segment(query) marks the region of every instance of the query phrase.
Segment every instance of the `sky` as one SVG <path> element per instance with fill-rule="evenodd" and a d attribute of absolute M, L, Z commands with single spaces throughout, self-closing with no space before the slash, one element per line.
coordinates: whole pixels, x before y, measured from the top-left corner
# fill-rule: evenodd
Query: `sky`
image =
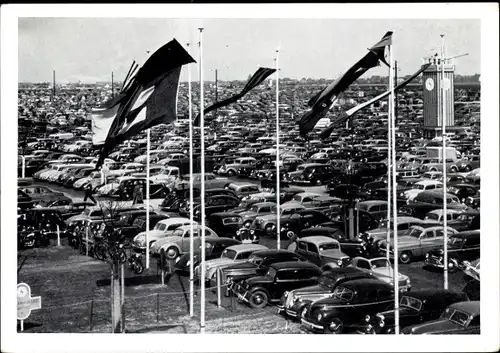
<path fill-rule="evenodd" d="M 276 49 L 280 50 L 279 58 L 280 78 L 336 78 L 364 55 L 369 47 L 376 43 L 389 30 L 393 31 L 393 54 L 402 75 L 412 74 L 420 67 L 423 58 L 440 51 L 440 34 L 445 34 L 447 55 L 470 54 L 456 60 L 456 74 L 467 75 L 480 73 L 480 20 L 439 20 L 325 19 L 180 19 L 126 18 L 19 18 L 18 46 L 19 82 L 52 82 L 52 70 L 56 71 L 57 83 L 110 81 L 112 71 L 117 82 L 123 80 L 133 60 L 141 64 L 148 58 L 147 51 L 154 51 L 175 37 L 183 45 L 190 42 L 190 53 L 198 63 L 199 59 L 198 41 L 199 37 L 198 27 L 203 27 L 203 63 L 205 80 L 214 80 L 214 69 L 218 70 L 218 80 L 244 80 L 260 66 L 275 67 Z M 379 67 L 370 70 L 363 77 L 374 75 L 387 75 L 387 67 Z M 193 81 L 198 78 L 198 67 L 193 64 L 191 69 Z M 182 81 L 188 76 L 183 72 Z"/>

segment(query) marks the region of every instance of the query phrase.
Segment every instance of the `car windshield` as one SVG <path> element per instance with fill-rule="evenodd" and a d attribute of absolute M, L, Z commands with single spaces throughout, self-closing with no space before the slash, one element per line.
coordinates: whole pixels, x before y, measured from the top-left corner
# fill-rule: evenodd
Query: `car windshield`
<path fill-rule="evenodd" d="M 319 280 L 319 285 L 327 288 L 332 289 L 334 286 L 336 281 L 332 278 L 328 276 L 321 276 Z"/>
<path fill-rule="evenodd" d="M 225 249 L 222 254 L 221 256 L 222 258 L 233 259 L 236 257 L 237 253 L 237 252 L 231 249 Z"/>
<path fill-rule="evenodd" d="M 323 243 L 319 245 L 319 250 L 320 252 L 324 251 L 331 250 L 339 249 L 339 244 L 335 243 Z"/>
<path fill-rule="evenodd" d="M 416 298 L 408 296 L 403 296 L 400 301 L 400 305 L 412 308 L 418 311 L 420 311 L 422 307 L 422 301 Z"/>
<path fill-rule="evenodd" d="M 167 226 L 163 223 L 157 223 L 155 227 L 154 228 L 155 230 L 164 231 L 166 227 Z"/>
<path fill-rule="evenodd" d="M 418 228 L 410 228 L 406 234 L 408 236 L 412 237 L 419 238 L 421 233 L 422 233 L 422 230 Z"/>
<path fill-rule="evenodd" d="M 251 255 L 249 259 L 248 258 L 248 262 L 253 263 L 251 264 L 259 265 L 263 262 L 263 258 L 260 257 L 255 255 Z"/>
<path fill-rule="evenodd" d="M 354 294 L 350 289 L 340 286 L 336 288 L 333 293 L 333 296 L 343 301 L 348 301 L 352 299 L 354 295 Z"/>
<path fill-rule="evenodd" d="M 390 268 L 391 266 L 387 259 L 383 258 L 385 259 L 377 259 L 371 260 L 371 267 L 372 269 L 381 268 Z"/>
<path fill-rule="evenodd" d="M 446 318 L 453 322 L 458 324 L 465 327 L 469 319 L 469 314 L 466 313 L 458 310 L 449 309 L 449 307 L 442 316 L 446 315 L 445 319 Z M 448 309 L 450 312 L 447 313 Z"/>

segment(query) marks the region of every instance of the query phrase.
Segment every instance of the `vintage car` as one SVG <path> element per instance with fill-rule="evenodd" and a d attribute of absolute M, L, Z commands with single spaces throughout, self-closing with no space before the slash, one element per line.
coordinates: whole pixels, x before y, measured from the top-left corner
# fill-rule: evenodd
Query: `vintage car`
<path fill-rule="evenodd" d="M 260 236 L 276 234 L 276 207 L 272 207 L 271 214 L 261 216 L 257 216 L 253 222 L 250 228 L 252 233 L 254 233 Z M 293 204 L 283 205 L 280 206 L 280 221 L 282 225 L 295 213 L 299 210 L 305 209 L 303 205 Z"/>
<path fill-rule="evenodd" d="M 17 192 L 17 207 L 20 209 L 28 209 L 33 207 L 33 205 L 32 198 L 22 190 L 18 189 Z"/>
<path fill-rule="evenodd" d="M 175 230 L 179 227 L 192 224 L 188 218 L 176 217 L 165 219 L 158 222 L 152 230 L 148 232 L 148 236 L 149 246 L 150 246 L 158 240 L 172 235 Z M 133 240 L 133 244 L 136 251 L 144 251 L 146 244 L 146 232 L 144 231 L 135 236 Z M 195 225 L 199 224 L 197 222 L 193 221 Z"/>
<path fill-rule="evenodd" d="M 468 300 L 465 293 L 446 290 L 434 289 L 426 289 L 404 294 L 400 299 L 399 304 L 399 327 L 402 328 L 409 326 L 426 322 L 437 319 L 441 316 L 445 308 L 452 304 L 459 302 Z M 365 334 L 393 334 L 395 327 L 395 310 L 390 309 L 385 311 L 379 312 L 374 315 L 367 315 L 359 325 L 357 329 L 358 333 Z"/>
<path fill-rule="evenodd" d="M 443 211 L 442 209 L 438 209 L 428 212 L 424 219 L 424 223 L 435 224 L 443 224 L 444 220 L 444 216 Z M 460 210 L 452 209 L 447 209 L 447 214 L 446 212 L 448 224 L 450 227 L 451 225 L 450 223 L 454 221 L 459 217 L 462 212 Z"/>
<path fill-rule="evenodd" d="M 366 201 L 360 201 L 360 202 L 356 204 L 356 208 L 360 208 L 358 209 L 361 210 L 371 214 L 372 215 L 377 219 L 385 219 L 387 216 L 387 201 L 377 200 L 368 200 Z"/>
<path fill-rule="evenodd" d="M 323 225 L 327 226 L 331 226 L 335 225 L 328 216 L 321 212 L 316 210 L 304 209 L 305 210 L 300 210 L 293 214 L 288 218 L 286 222 L 281 225 L 280 234 L 281 238 L 294 238 L 298 234 L 304 229 L 311 227 L 321 226 Z"/>
<path fill-rule="evenodd" d="M 448 272 L 456 272 L 464 261 L 471 261 L 478 258 L 480 254 L 480 230 L 474 230 L 472 231 L 466 231 L 453 234 L 449 236 L 447 249 L 448 255 Z M 424 266 L 444 269 L 444 248 L 439 248 L 428 252 L 425 259 Z"/>
<path fill-rule="evenodd" d="M 391 264 L 387 258 L 383 257 L 368 259 L 361 257 L 355 257 L 351 262 L 350 266 L 354 267 L 362 271 L 370 274 L 382 281 L 383 281 L 392 285 L 394 284 L 394 271 Z M 411 283 L 410 278 L 406 275 L 398 273 L 399 290 L 402 292 L 406 292 L 411 290 Z"/>
<path fill-rule="evenodd" d="M 449 305 L 438 319 L 406 327 L 402 331 L 403 334 L 480 334 L 480 301 L 463 301 Z"/>
<path fill-rule="evenodd" d="M 235 245 L 240 244 L 239 240 L 228 238 L 222 238 L 207 237 L 205 245 L 205 258 L 207 261 L 213 259 L 219 258 L 223 252 L 226 248 Z M 189 251 L 177 258 L 175 264 L 175 268 L 179 271 L 184 273 L 189 272 L 191 255 Z M 193 268 L 197 267 L 201 260 L 201 248 L 197 247 L 193 253 Z"/>
<path fill-rule="evenodd" d="M 133 197 L 134 189 L 137 185 L 141 185 L 142 189 L 143 198 L 146 198 L 146 178 L 126 177 L 121 178 L 117 179 L 118 185 L 110 191 L 109 196 L 112 197 L 116 197 L 122 200 L 131 200 Z M 169 189 L 162 184 L 158 184 L 150 180 L 149 185 L 149 194 L 150 198 L 163 198 L 169 193 Z"/>
<path fill-rule="evenodd" d="M 255 276 L 265 275 L 272 264 L 280 262 L 299 261 L 305 261 L 305 259 L 293 252 L 285 250 L 264 250 L 253 252 L 246 262 L 241 263 L 227 267 L 222 272 L 222 277 L 223 283 L 229 284 L 236 283 L 248 278 Z"/>
<path fill-rule="evenodd" d="M 205 184 L 205 189 L 207 190 L 214 189 L 218 189 L 227 187 L 231 182 L 231 180 L 224 178 L 219 178 L 212 174 L 206 173 L 204 178 Z M 182 175 L 181 179 L 177 179 L 174 185 L 175 189 L 185 190 L 189 190 L 190 176 L 188 175 Z M 193 173 L 193 188 L 201 190 L 201 174 L 197 173 Z"/>
<path fill-rule="evenodd" d="M 236 158 L 233 162 L 229 164 L 225 164 L 221 165 L 221 166 L 217 172 L 217 174 L 222 175 L 226 175 L 230 177 L 233 176 L 237 175 L 239 169 L 241 168 L 250 166 L 256 164 L 257 160 L 255 158 L 251 157 L 242 157 L 240 158 Z"/>
<path fill-rule="evenodd" d="M 289 173 L 290 177 L 290 182 L 301 185 L 308 185 L 317 186 L 322 185 L 329 182 L 332 178 L 338 174 L 338 173 L 331 165 L 327 164 L 313 163 L 305 164 L 297 166 L 297 171 Z"/>
<path fill-rule="evenodd" d="M 459 264 L 459 268 L 461 268 L 464 273 L 469 277 L 475 280 L 480 281 L 480 258 L 477 259 L 471 262 L 467 261 L 465 261 L 461 264 Z"/>
<path fill-rule="evenodd" d="M 266 306 L 271 302 L 279 302 L 284 292 L 316 284 L 321 274 L 321 270 L 316 266 L 308 262 L 300 261 L 293 261 L 291 262 L 280 262 L 272 264 L 264 276 L 257 276 L 246 279 L 237 284 L 233 285 L 232 290 L 239 300 L 244 302 L 255 308 L 262 308 Z"/>
<path fill-rule="evenodd" d="M 447 188 L 447 192 L 454 195 L 462 202 L 464 202 L 467 198 L 468 197 L 473 197 L 477 194 L 479 187 L 479 185 L 464 184 L 457 184 L 450 186 Z"/>
<path fill-rule="evenodd" d="M 338 268 L 323 272 L 316 285 L 293 290 L 285 293 L 283 295 L 278 306 L 278 312 L 286 316 L 300 320 L 303 310 L 309 303 L 332 296 L 335 289 L 338 285 L 351 280 L 362 278 L 372 278 L 374 277 L 370 274 L 353 267 Z"/>
<path fill-rule="evenodd" d="M 252 194 L 259 193 L 260 191 L 258 186 L 254 184 L 248 183 L 230 183 L 227 188 L 234 191 L 237 196 L 237 197 L 242 198 L 248 196 Z"/>
<path fill-rule="evenodd" d="M 45 207 L 56 209 L 60 211 L 63 219 L 67 219 L 73 216 L 81 214 L 84 210 L 90 207 L 92 207 L 95 205 L 93 203 L 85 202 L 78 202 L 72 203 L 71 200 L 58 200 L 54 201 L 45 202 L 45 201 L 40 204 Z"/>
<path fill-rule="evenodd" d="M 382 240 L 387 239 L 387 230 L 389 230 L 389 235 L 391 239 L 394 234 L 393 228 L 393 224 L 385 219 L 379 223 L 379 227 L 365 231 L 365 235 L 372 238 L 376 242 Z M 397 223 L 397 232 L 399 237 L 405 234 L 411 226 L 416 225 L 423 224 L 422 220 L 414 217 L 402 216 L 398 216 Z"/>
<path fill-rule="evenodd" d="M 442 190 L 443 185 L 441 182 L 434 180 L 423 180 L 413 184 L 412 189 L 403 192 L 400 196 L 404 197 L 409 200 L 413 200 L 417 195 L 423 191 L 432 190 L 436 190 L 434 189 L 441 188 Z"/>
<path fill-rule="evenodd" d="M 301 321 L 302 325 L 306 330 L 318 333 L 329 333 L 336 334 L 355 331 L 357 323 L 368 315 L 372 315 L 388 308 L 394 301 L 394 297 L 393 286 L 387 283 L 374 278 L 363 278 L 347 281 L 337 286 L 329 297 L 312 302 L 303 309 L 301 315 Z"/>
<path fill-rule="evenodd" d="M 225 195 L 213 195 L 205 198 L 205 216 L 209 216 L 214 213 L 226 212 L 236 207 L 240 202 L 238 198 L 233 196 Z M 196 220 L 201 220 L 201 199 L 194 199 L 193 202 L 193 213 Z M 179 206 L 179 215 L 185 217 L 189 217 L 190 207 L 191 207 L 188 200 Z"/>
<path fill-rule="evenodd" d="M 189 252 L 190 246 L 190 231 L 191 225 L 182 225 L 177 228 L 171 233 L 164 237 L 155 241 L 150 247 L 150 254 L 154 257 L 162 257 L 167 260 L 174 260 L 184 253 Z M 201 234 L 202 226 L 197 224 L 193 225 L 194 230 L 193 235 L 193 243 L 195 248 L 199 248 L 201 244 Z M 206 239 L 211 238 L 219 238 L 217 234 L 211 229 L 205 226 Z"/>
<path fill-rule="evenodd" d="M 430 224 L 421 224 L 423 225 L 413 226 L 409 228 L 405 235 L 398 237 L 398 257 L 400 262 L 407 264 L 411 262 L 415 258 L 423 256 L 428 252 L 435 249 L 438 249 L 442 246 L 444 237 L 444 227 Z M 389 246 L 385 240 L 380 241 L 380 251 L 385 253 L 388 245 L 389 247 L 389 253 L 391 258 L 394 258 L 394 239 L 391 239 Z M 452 228 L 448 227 L 447 229 L 448 235 L 455 234 L 458 232 Z"/>
<path fill-rule="evenodd" d="M 222 270 L 230 266 L 241 263 L 246 262 L 253 253 L 257 251 L 269 249 L 266 246 L 257 244 L 240 244 L 238 245 L 230 246 L 225 249 L 219 258 L 213 259 L 206 262 L 205 280 L 209 282 L 216 280 L 216 273 L 219 269 Z M 199 266 L 195 270 L 195 274 L 196 278 L 200 279 L 201 275 L 201 270 Z"/>
<path fill-rule="evenodd" d="M 480 167 L 480 156 L 478 155 L 470 155 L 457 162 L 457 165 L 458 171 L 463 172 L 469 172 L 472 170 Z"/>
<path fill-rule="evenodd" d="M 249 228 L 256 217 L 264 215 L 272 214 L 271 213 L 272 208 L 276 206 L 276 202 L 259 202 L 253 204 L 249 209 L 238 213 L 242 217 L 244 226 Z"/>
<path fill-rule="evenodd" d="M 291 201 L 289 201 L 283 204 L 283 206 L 291 204 L 298 204 L 303 206 L 304 207 L 312 207 L 314 200 L 322 196 L 321 194 L 309 192 L 305 192 L 301 193 L 295 194 Z"/>
<path fill-rule="evenodd" d="M 350 198 L 363 200 L 369 198 L 369 195 L 358 186 L 354 184 L 340 184 L 335 181 L 333 181 L 327 185 L 327 191 L 330 196 L 339 198 L 345 200 Z"/>
<path fill-rule="evenodd" d="M 339 241 L 326 236 L 312 236 L 308 237 L 302 238 L 297 241 L 297 246 L 294 252 L 316 265 L 322 267 L 328 264 L 332 264 L 334 266 L 342 267 L 348 265 L 350 260 L 349 256 L 342 252 Z"/>
<path fill-rule="evenodd" d="M 30 197 L 33 204 L 37 204 L 43 200 L 46 201 L 54 201 L 62 199 L 68 200 L 67 199 L 71 200 L 61 192 L 56 192 L 44 186 L 38 185 L 31 185 L 27 186 L 24 186 L 17 188 L 26 194 Z"/>
<path fill-rule="evenodd" d="M 146 216 L 139 215 L 139 216 L 134 219 L 131 226 L 136 227 L 138 233 L 146 230 Z M 149 219 L 149 230 L 153 230 L 157 223 L 162 220 L 169 218 L 169 217 L 163 214 L 151 214 L 150 212 Z"/>

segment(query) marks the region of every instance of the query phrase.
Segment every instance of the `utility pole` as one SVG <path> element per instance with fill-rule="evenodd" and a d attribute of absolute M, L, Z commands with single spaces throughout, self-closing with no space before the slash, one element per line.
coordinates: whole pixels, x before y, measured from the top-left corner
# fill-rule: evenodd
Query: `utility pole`
<path fill-rule="evenodd" d="M 114 74 L 112 70 L 111 75 L 111 86 L 112 98 L 114 98 Z"/>
<path fill-rule="evenodd" d="M 55 99 L 56 93 L 56 80 L 55 76 L 56 78 L 55 70 L 53 70 L 53 100 Z"/>

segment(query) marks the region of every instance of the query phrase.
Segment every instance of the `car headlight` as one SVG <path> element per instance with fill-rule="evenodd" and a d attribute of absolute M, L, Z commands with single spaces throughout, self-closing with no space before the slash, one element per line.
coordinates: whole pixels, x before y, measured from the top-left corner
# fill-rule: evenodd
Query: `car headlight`
<path fill-rule="evenodd" d="M 329 326 L 329 327 L 331 331 L 335 331 L 338 327 L 339 325 L 336 321 L 332 321 Z"/>
<path fill-rule="evenodd" d="M 337 264 L 340 268 L 343 264 L 343 262 L 340 258 L 337 262 Z"/>
<path fill-rule="evenodd" d="M 401 197 L 405 197 L 405 193 L 404 192 L 400 193 L 399 197 L 400 196 Z"/>
<path fill-rule="evenodd" d="M 191 262 L 189 259 L 186 264 L 186 266 L 188 266 L 192 263 Z"/>
<path fill-rule="evenodd" d="M 409 277 L 408 279 L 407 277 L 406 281 L 406 285 L 409 286 L 411 282 Z"/>
<path fill-rule="evenodd" d="M 426 253 L 425 258 L 428 259 L 429 257 L 429 253 Z"/>
<path fill-rule="evenodd" d="M 250 229 L 250 234 L 254 235 L 255 234 L 255 230 L 253 228 L 251 231 Z"/>
<path fill-rule="evenodd" d="M 240 235 L 241 232 L 239 231 L 241 230 L 237 230 L 236 235 Z"/>
<path fill-rule="evenodd" d="M 365 318 L 365 322 L 369 322 L 371 317 L 369 316 L 371 315 L 366 315 Z"/>
<path fill-rule="evenodd" d="M 323 317 L 322 313 L 319 313 L 317 316 L 317 321 L 321 321 L 322 317 Z"/>
<path fill-rule="evenodd" d="M 281 227 L 281 230 L 279 231 L 283 232 L 287 230 L 286 229 L 285 227 Z"/>

